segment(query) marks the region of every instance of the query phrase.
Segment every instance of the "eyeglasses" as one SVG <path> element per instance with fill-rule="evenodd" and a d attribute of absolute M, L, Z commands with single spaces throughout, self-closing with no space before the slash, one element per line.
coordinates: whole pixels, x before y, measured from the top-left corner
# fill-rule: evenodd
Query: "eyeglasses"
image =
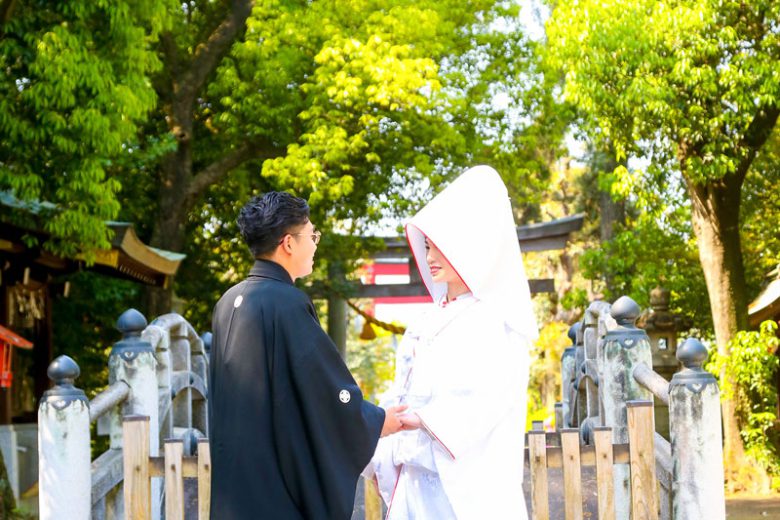
<path fill-rule="evenodd" d="M 318 245 L 320 241 L 321 237 L 321 231 L 317 230 L 310 234 L 308 233 L 290 233 L 290 235 L 295 236 L 309 236 L 316 246 L 317 245 Z"/>

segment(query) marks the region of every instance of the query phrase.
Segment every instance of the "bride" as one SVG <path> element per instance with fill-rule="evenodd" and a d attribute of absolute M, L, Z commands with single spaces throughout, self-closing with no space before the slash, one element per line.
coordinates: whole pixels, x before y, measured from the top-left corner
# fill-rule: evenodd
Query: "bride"
<path fill-rule="evenodd" d="M 501 518 L 526 520 L 527 514 L 522 491 L 523 454 L 530 344 L 538 335 L 507 190 L 495 169 L 480 165 L 465 172 L 422 209 L 406 226 L 407 238 L 423 280 L 436 305 L 406 331 L 397 352 L 395 381 L 381 404 L 407 404 L 410 410 L 400 417 L 405 431 L 381 440 L 364 476 L 374 479 L 388 507 L 388 519 L 429 519 L 433 520 Z"/>

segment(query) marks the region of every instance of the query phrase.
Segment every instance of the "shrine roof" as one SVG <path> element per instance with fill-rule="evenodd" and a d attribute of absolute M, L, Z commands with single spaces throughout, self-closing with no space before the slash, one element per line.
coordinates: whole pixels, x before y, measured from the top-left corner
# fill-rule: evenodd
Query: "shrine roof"
<path fill-rule="evenodd" d="M 23 213 L 33 218 L 19 220 L 15 219 L 0 218 L 5 224 L 0 232 L 0 250 L 14 254 L 24 254 L 36 263 L 52 271 L 69 272 L 84 266 L 110 276 L 129 279 L 151 285 L 166 287 L 186 255 L 149 246 L 139 239 L 131 222 L 110 221 L 105 223 L 113 232 L 111 248 L 96 251 L 94 265 L 86 266 L 82 255 L 66 258 L 58 257 L 39 248 L 34 259 L 30 254 L 35 249 L 24 242 L 24 235 L 33 235 L 44 241 L 48 234 L 44 230 L 41 221 L 47 212 L 57 212 L 57 206 L 47 201 L 23 201 L 6 191 L 0 191 L 0 206 L 14 212 Z"/>
<path fill-rule="evenodd" d="M 780 267 L 769 274 L 776 277 L 769 282 L 758 296 L 749 304 L 748 309 L 749 320 L 752 326 L 757 326 L 763 321 L 771 319 L 780 319 Z"/>

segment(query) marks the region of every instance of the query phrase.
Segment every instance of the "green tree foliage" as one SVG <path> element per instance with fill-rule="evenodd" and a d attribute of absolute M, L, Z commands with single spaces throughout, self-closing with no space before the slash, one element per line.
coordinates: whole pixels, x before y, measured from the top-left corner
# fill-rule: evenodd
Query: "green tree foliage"
<path fill-rule="evenodd" d="M 117 217 L 120 205 L 118 199 L 120 183 L 109 174 L 111 161 L 126 152 L 127 145 L 134 140 L 139 125 L 154 106 L 156 97 L 148 75 L 161 66 L 149 43 L 171 23 L 168 11 L 177 3 L 156 0 L 97 2 L 76 0 L 67 2 L 1 2 L 0 39 L 0 190 L 11 190 L 23 201 L 46 199 L 60 207 L 45 223 L 46 230 L 54 237 L 47 245 L 57 253 L 69 254 L 108 247 L 110 237 L 104 221 Z"/>
<path fill-rule="evenodd" d="M 234 20 L 238 9 L 192 1 L 159 43 L 165 67 L 155 82 L 161 103 L 145 132 L 152 146 L 172 142 L 173 148 L 142 166 L 153 174 L 157 190 L 128 214 L 131 221 L 146 220 L 153 245 L 188 253 L 175 291 L 193 305 L 187 311 L 203 326 L 217 294 L 248 269 L 249 258 L 237 236 L 234 220 L 239 206 L 253 193 L 273 189 L 290 190 L 310 201 L 314 223 L 328 232 L 318 251 L 323 274 L 330 258 L 348 262 L 343 271 L 351 271 L 351 261 L 366 253 L 366 245 L 352 238 L 380 219 L 409 213 L 428 197 L 450 173 L 499 151 L 507 176 L 522 197 L 536 196 L 542 185 L 536 179 L 539 164 L 529 160 L 522 170 L 509 161 L 520 148 L 535 159 L 543 146 L 528 147 L 520 141 L 500 148 L 512 123 L 515 129 L 529 127 L 551 96 L 516 103 L 519 77 L 535 78 L 527 43 L 517 28 L 499 33 L 490 27 L 498 20 L 513 17 L 517 10 L 495 1 L 392 1 L 257 2 L 222 57 L 212 59 L 212 74 L 198 73 L 220 21 Z M 492 88 L 510 88 L 507 100 L 524 119 L 509 116 L 506 109 L 491 107 Z M 198 76 L 195 98 L 183 99 L 174 87 Z M 131 174 L 140 166 L 133 164 L 123 174 Z"/>
<path fill-rule="evenodd" d="M 723 356 L 714 351 L 707 369 L 717 375 L 724 371 L 729 375 L 721 389 L 723 395 L 737 403 L 736 409 L 742 426 L 740 433 L 745 444 L 746 453 L 767 470 L 772 479 L 771 488 L 780 489 L 780 433 L 775 426 L 777 420 L 778 400 L 776 381 L 780 359 L 777 355 L 780 339 L 777 335 L 778 323 L 773 321 L 766 321 L 761 324 L 759 331 L 741 331 L 733 338 L 728 356 Z"/>
<path fill-rule="evenodd" d="M 561 399 L 560 363 L 563 351 L 572 344 L 567 336 L 569 325 L 561 322 L 554 321 L 545 324 L 540 331 L 539 337 L 530 352 L 531 367 L 528 391 L 528 411 L 526 428 L 531 429 L 532 421 L 544 421 L 548 424 L 553 424 L 555 417 L 554 404 Z"/>
<path fill-rule="evenodd" d="M 628 295 L 643 307 L 649 307 L 650 290 L 659 285 L 671 290 L 672 311 L 688 318 L 696 329 L 709 331 L 712 327 L 712 318 L 692 227 L 690 212 L 685 193 L 674 180 L 663 185 L 647 186 L 639 191 L 620 183 L 610 174 L 602 181 L 608 184 L 607 189 L 614 192 L 617 199 L 624 200 L 627 206 L 625 223 L 616 226 L 615 235 L 611 240 L 601 243 L 600 247 L 587 249 L 582 256 L 580 265 L 583 270 L 583 275 L 593 280 L 603 279 L 604 273 L 611 273 L 612 291 L 605 290 L 605 297 L 611 301 L 622 295 Z M 656 176 L 655 180 L 665 180 Z"/>
<path fill-rule="evenodd" d="M 746 329 L 748 295 L 739 228 L 743 185 L 758 155 L 768 142 L 780 113 L 780 81 L 780 35 L 777 31 L 780 4 L 766 0 L 736 1 L 695 0 L 678 2 L 635 0 L 628 2 L 557 2 L 548 27 L 551 60 L 565 75 L 564 94 L 582 111 L 585 129 L 594 140 L 608 141 L 616 148 L 619 158 L 642 155 L 657 166 L 653 172 L 663 176 L 679 171 L 690 201 L 691 220 L 709 296 L 715 334 L 721 355 L 728 355 L 729 342 L 738 330 Z M 741 465 L 742 447 L 731 401 L 724 401 L 725 464 L 733 472 Z M 631 171 L 617 168 L 616 175 L 630 184 Z"/>

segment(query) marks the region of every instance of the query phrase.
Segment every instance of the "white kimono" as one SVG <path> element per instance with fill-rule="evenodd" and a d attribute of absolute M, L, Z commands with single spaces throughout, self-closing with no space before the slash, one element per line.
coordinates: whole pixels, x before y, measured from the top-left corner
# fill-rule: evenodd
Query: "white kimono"
<path fill-rule="evenodd" d="M 522 489 L 526 396 L 529 368 L 525 340 L 505 326 L 488 305 L 468 295 L 442 306 L 438 306 L 423 316 L 417 326 L 408 329 L 398 349 L 395 384 L 384 396 L 382 406 L 405 403 L 419 415 L 426 429 L 404 432 L 381 439 L 367 474 L 375 473 L 380 492 L 388 507 L 388 519 L 480 519 L 490 518 L 527 519 Z"/>
<path fill-rule="evenodd" d="M 465 172 L 416 215 L 406 227 L 408 240 L 423 281 L 437 304 L 406 332 L 397 352 L 395 383 L 382 399 L 382 407 L 404 403 L 420 417 L 425 427 L 380 438 L 376 453 L 363 475 L 374 479 L 388 507 L 388 520 L 440 520 L 527 519 L 522 486 L 525 423 L 529 370 L 528 343 L 538 336 L 507 189 L 494 169 L 482 165 Z M 471 292 L 444 305 L 447 285 L 434 282 L 426 261 L 425 244 L 426 237 L 436 245 Z"/>

